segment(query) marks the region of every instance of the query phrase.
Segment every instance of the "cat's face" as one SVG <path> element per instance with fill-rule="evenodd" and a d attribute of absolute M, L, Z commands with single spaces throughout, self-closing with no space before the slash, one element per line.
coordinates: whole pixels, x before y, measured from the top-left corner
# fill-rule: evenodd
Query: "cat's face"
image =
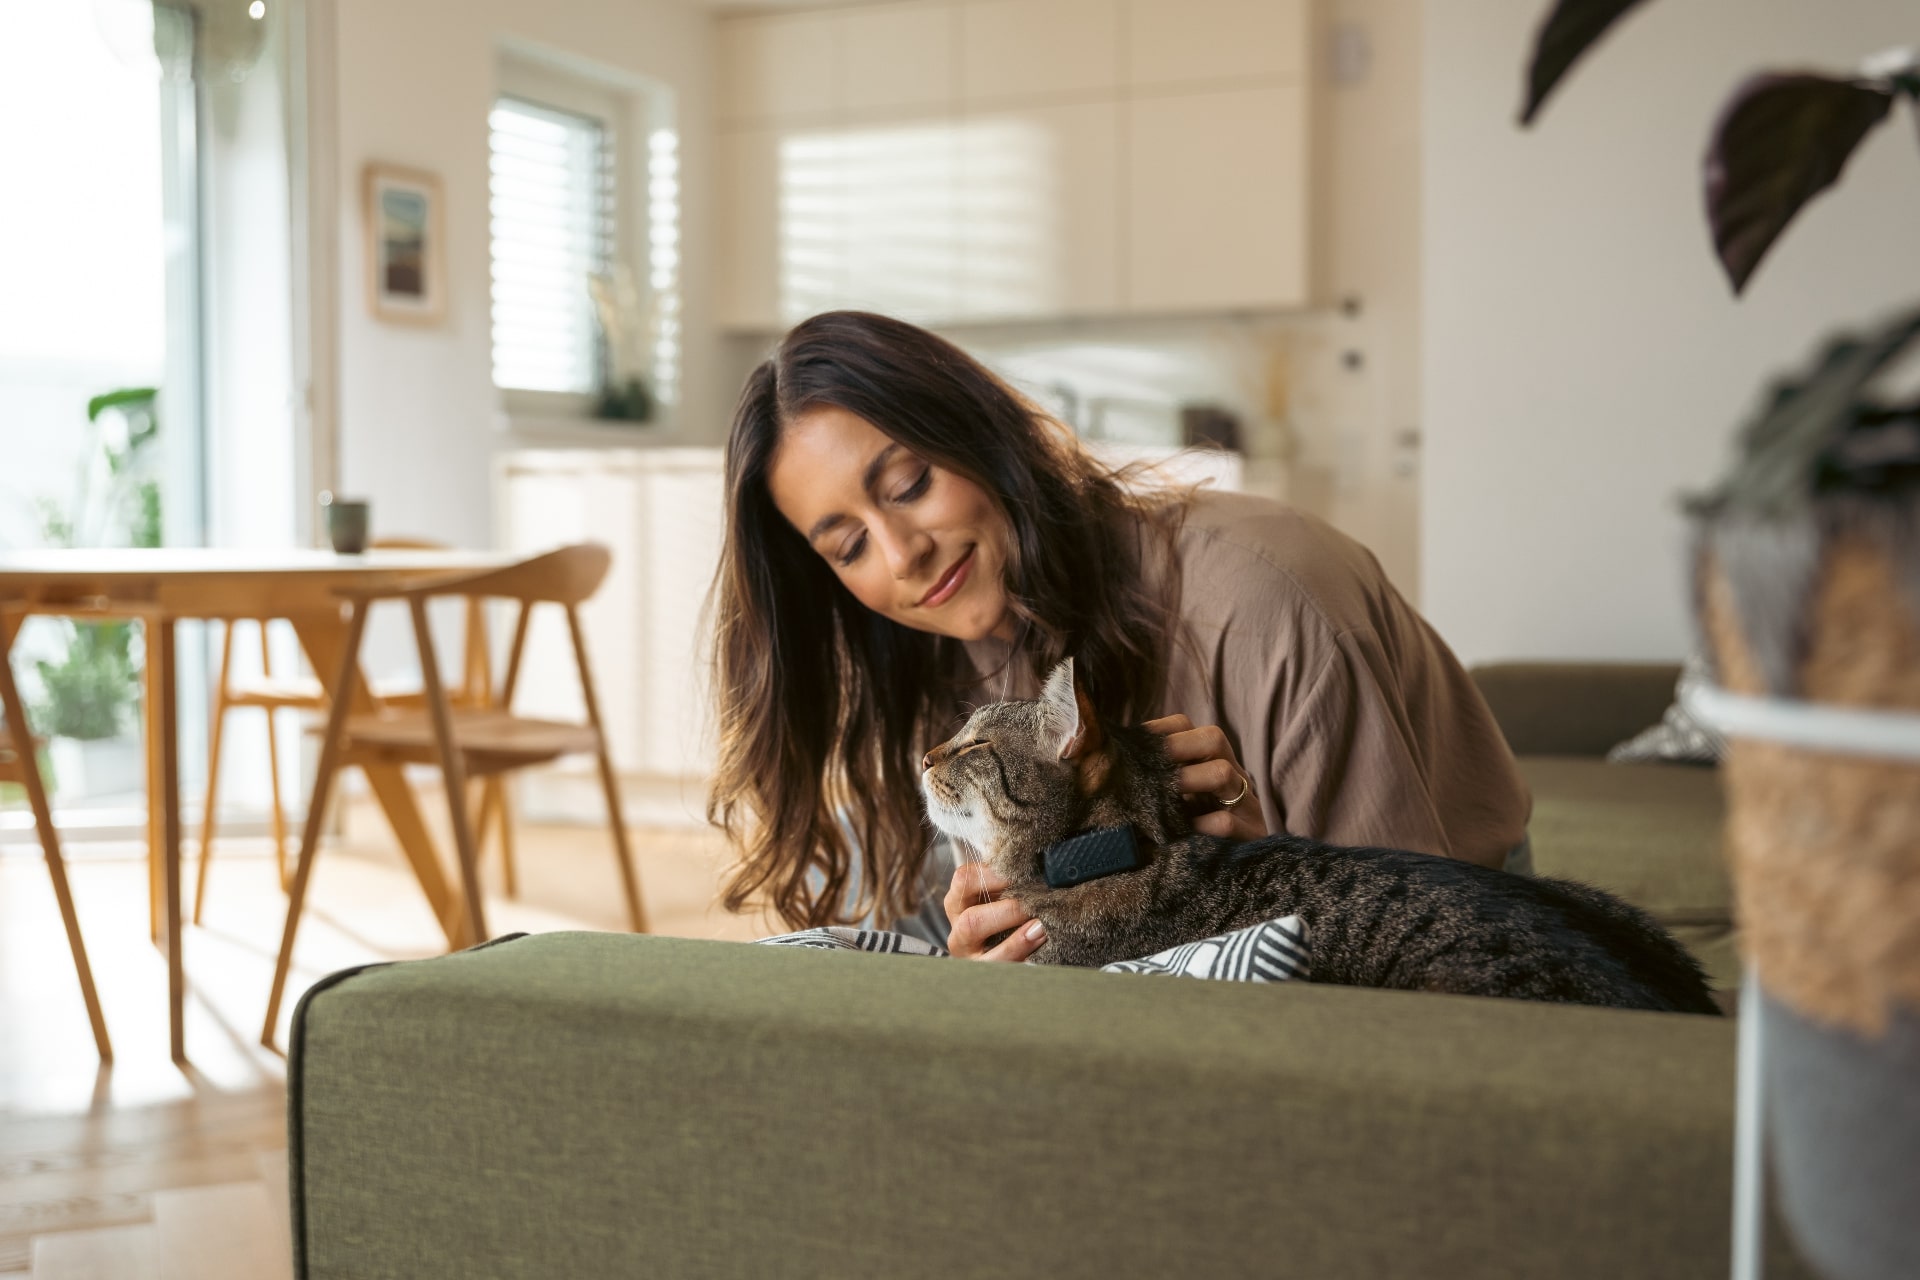
<path fill-rule="evenodd" d="M 977 851 L 1002 875 L 1015 882 L 1037 873 L 1046 847 L 1076 832 L 1085 808 L 1081 785 L 1085 761 L 1098 744 L 1098 734 L 1083 693 L 1076 690 L 1070 659 L 1054 670 L 1040 699 L 992 703 L 975 711 L 957 735 L 928 753 L 924 759 L 921 786 L 930 819 L 937 828 Z"/>

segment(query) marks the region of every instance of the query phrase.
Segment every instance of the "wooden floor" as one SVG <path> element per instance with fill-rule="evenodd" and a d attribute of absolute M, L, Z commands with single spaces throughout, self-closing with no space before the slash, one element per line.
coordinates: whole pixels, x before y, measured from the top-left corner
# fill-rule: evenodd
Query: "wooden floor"
<path fill-rule="evenodd" d="M 187 931 L 189 1068 L 168 1061 L 164 962 L 148 940 L 144 851 L 136 846 L 81 846 L 68 851 L 73 890 L 115 1050 L 112 1068 L 99 1068 L 44 864 L 28 846 L 0 850 L 0 1277 L 162 1277 L 166 1280 L 258 1280 L 290 1274 L 285 1247 L 284 1062 L 255 1043 L 285 909 L 268 845 L 261 840 L 222 841 L 216 849 L 204 926 Z M 427 956 L 445 949 L 437 928 L 376 813 L 356 809 L 317 863 L 285 1008 L 325 972 L 372 960 Z M 610 840 L 604 829 L 521 826 L 519 902 L 490 897 L 487 913 L 492 932 L 625 928 Z M 632 830 L 650 922 L 663 935 L 748 939 L 779 931 L 770 920 L 727 916 L 714 902 L 724 850 L 714 835 L 699 829 Z M 498 863 L 489 855 L 488 882 L 498 887 Z"/>

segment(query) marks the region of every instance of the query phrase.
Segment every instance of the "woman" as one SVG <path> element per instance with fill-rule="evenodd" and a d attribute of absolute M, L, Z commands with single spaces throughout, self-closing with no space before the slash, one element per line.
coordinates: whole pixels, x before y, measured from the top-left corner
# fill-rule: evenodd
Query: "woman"
<path fill-rule="evenodd" d="M 726 542 L 716 589 L 716 670 L 721 752 L 708 814 L 742 853 L 723 894 L 732 911 L 764 895 L 793 927 L 872 917 L 947 943 L 957 956 L 1023 961 L 1045 938 L 983 865 L 930 858 L 917 781 L 920 755 L 952 733 L 967 702 L 1035 696 L 1040 676 L 1071 654 L 1100 714 L 1162 731 L 1202 832 L 1245 839 L 1281 829 L 1333 843 L 1387 845 L 1522 869 L 1529 796 L 1484 701 L 1448 649 L 1391 586 L 1368 551 L 1315 519 L 1259 498 L 1219 493 L 1136 493 L 1079 449 L 1070 433 L 949 342 L 906 323 L 855 311 L 808 319 L 747 379 L 726 446 Z"/>

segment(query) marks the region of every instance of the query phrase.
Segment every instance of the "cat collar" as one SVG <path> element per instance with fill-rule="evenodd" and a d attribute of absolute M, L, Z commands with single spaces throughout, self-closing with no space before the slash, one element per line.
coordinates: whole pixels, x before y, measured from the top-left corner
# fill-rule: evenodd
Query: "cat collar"
<path fill-rule="evenodd" d="M 1044 854 L 1044 874 L 1047 885 L 1052 888 L 1068 888 L 1096 879 L 1138 868 L 1141 862 L 1135 830 L 1129 825 L 1091 830 L 1069 838 L 1049 847 Z"/>

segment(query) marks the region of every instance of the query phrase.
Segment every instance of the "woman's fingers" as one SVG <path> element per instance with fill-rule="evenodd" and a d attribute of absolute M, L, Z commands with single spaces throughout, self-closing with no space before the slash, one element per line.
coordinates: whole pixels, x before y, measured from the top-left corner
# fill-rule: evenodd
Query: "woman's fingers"
<path fill-rule="evenodd" d="M 1241 768 L 1231 742 L 1217 724 L 1195 727 L 1186 715 L 1173 715 L 1146 722 L 1143 727 L 1162 735 L 1168 758 L 1177 765 L 1176 783 L 1185 798 L 1222 806 L 1193 820 L 1193 826 L 1198 831 L 1223 838 L 1247 840 L 1267 834 L 1259 802 L 1251 796 L 1251 780 Z"/>
<path fill-rule="evenodd" d="M 1033 919 L 1017 900 L 1009 898 L 970 907 L 952 919 L 948 950 L 963 958 L 1003 960 L 1008 959 L 1023 959 L 1045 938 L 1028 939 L 1024 936 Z M 1005 939 L 994 942 L 1002 933 L 1009 934 Z"/>
<path fill-rule="evenodd" d="M 1224 806 L 1241 794 L 1247 776 L 1229 759 L 1210 759 L 1198 764 L 1184 766 L 1177 771 L 1177 785 L 1184 794 L 1195 797 L 1205 796 Z"/>
<path fill-rule="evenodd" d="M 1017 900 L 997 896 L 1007 887 L 1007 881 L 983 863 L 967 863 L 957 868 L 944 902 L 951 925 L 947 949 L 960 958 L 1016 962 L 1023 961 L 1045 941 L 1044 930 Z M 1003 933 L 1007 936 L 989 947 L 990 942 Z"/>
<path fill-rule="evenodd" d="M 1023 962 L 1047 940 L 1044 926 L 1037 920 L 1032 920 L 1023 927 L 1018 928 L 991 950 L 976 958 L 988 961 Z"/>
<path fill-rule="evenodd" d="M 982 862 L 965 862 L 956 868 L 943 904 L 950 920 L 956 919 L 970 907 L 997 899 L 1009 882 Z"/>

